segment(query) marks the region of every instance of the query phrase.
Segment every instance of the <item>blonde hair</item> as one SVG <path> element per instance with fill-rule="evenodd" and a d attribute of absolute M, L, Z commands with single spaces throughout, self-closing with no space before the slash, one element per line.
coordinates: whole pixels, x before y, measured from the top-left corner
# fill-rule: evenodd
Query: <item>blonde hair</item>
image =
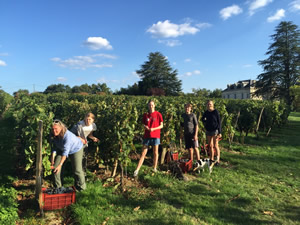
<path fill-rule="evenodd" d="M 211 102 L 212 104 L 213 110 L 214 108 L 214 104 L 213 100 L 208 100 L 206 104 L 206 105 L 208 109 L 208 103 Z"/>
<path fill-rule="evenodd" d="M 57 119 L 55 119 L 52 124 L 52 128 L 54 125 L 58 125 L 61 129 L 61 131 L 57 137 L 61 139 L 63 138 L 67 130 L 67 128 L 65 124 L 61 121 Z M 52 136 L 54 136 L 52 129 L 51 132 Z"/>

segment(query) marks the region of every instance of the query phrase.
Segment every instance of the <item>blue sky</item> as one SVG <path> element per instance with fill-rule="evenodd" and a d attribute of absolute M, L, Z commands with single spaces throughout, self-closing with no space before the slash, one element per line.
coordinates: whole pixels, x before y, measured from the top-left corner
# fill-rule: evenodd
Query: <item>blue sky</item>
<path fill-rule="evenodd" d="M 191 92 L 193 88 L 204 88 L 212 90 L 218 88 L 225 89 L 228 84 L 247 79 L 254 79 L 263 71 L 256 61 L 267 58 L 265 54 L 271 42 L 270 35 L 274 34 L 276 26 L 282 21 L 291 21 L 300 27 L 300 0 L 155 0 L 111 0 L 107 1 L 95 0 L 25 0 L 0 0 L 0 85 L 3 90 L 11 94 L 20 89 L 26 89 L 30 91 L 44 91 L 48 85 L 60 83 L 71 86 L 84 84 L 105 83 L 114 91 L 133 84 L 141 79 L 135 73 L 148 58 L 149 53 L 159 51 L 167 58 L 172 68 L 178 70 L 178 76 L 182 81 L 183 92 Z"/>

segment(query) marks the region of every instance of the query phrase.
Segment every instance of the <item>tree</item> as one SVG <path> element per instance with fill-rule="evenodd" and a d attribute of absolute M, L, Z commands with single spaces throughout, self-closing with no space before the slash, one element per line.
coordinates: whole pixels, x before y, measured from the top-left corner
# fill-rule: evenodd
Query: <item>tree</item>
<path fill-rule="evenodd" d="M 94 94 L 104 93 L 107 94 L 111 94 L 112 92 L 108 86 L 107 87 L 106 83 L 101 84 L 99 83 L 95 84 L 92 84 L 91 87 L 91 93 Z"/>
<path fill-rule="evenodd" d="M 205 88 L 192 88 L 192 91 L 196 97 L 197 96 L 207 98 L 210 96 L 211 92 L 211 91 Z"/>
<path fill-rule="evenodd" d="M 127 88 L 122 88 L 118 91 L 115 93 L 118 95 L 123 95 L 121 94 L 128 95 L 140 95 L 140 91 L 139 87 L 137 83 L 134 83 L 131 87 L 129 84 Z"/>
<path fill-rule="evenodd" d="M 300 85 L 294 85 L 296 86 L 292 86 L 291 89 L 291 94 L 293 97 L 292 109 L 295 111 L 300 112 Z"/>
<path fill-rule="evenodd" d="M 45 94 L 52 93 L 58 93 L 63 92 L 70 93 L 71 91 L 71 89 L 69 85 L 57 84 L 51 84 L 53 85 L 49 85 L 45 90 L 43 93 Z"/>
<path fill-rule="evenodd" d="M 222 89 L 219 89 L 217 88 L 211 92 L 209 96 L 211 98 L 222 98 Z"/>
<path fill-rule="evenodd" d="M 157 92 L 157 90 L 161 89 L 164 91 L 159 91 L 160 94 L 164 92 L 166 96 L 167 95 L 179 95 L 182 89 L 181 87 L 182 83 L 177 77 L 177 70 L 173 70 L 170 65 L 166 57 L 159 52 L 150 53 L 148 57 L 149 60 L 144 63 L 141 67 L 141 69 L 136 71 L 141 79 L 138 84 L 142 95 L 150 95 Z"/>
<path fill-rule="evenodd" d="M 18 91 L 13 93 L 14 98 L 15 97 L 18 97 L 22 95 L 29 95 L 29 91 L 26 89 L 19 89 Z"/>
<path fill-rule="evenodd" d="M 282 21 L 275 29 L 276 33 L 270 36 L 274 42 L 271 44 L 266 53 L 269 57 L 264 60 L 258 61 L 258 64 L 262 66 L 264 71 L 263 73 L 259 74 L 257 78 L 258 80 L 255 85 L 258 90 L 254 93 L 257 95 L 267 96 L 271 99 L 281 99 L 285 100 L 288 105 L 291 105 L 293 98 L 290 92 L 290 87 L 296 84 L 299 79 L 300 57 L 300 32 L 297 26 L 291 22 Z"/>
<path fill-rule="evenodd" d="M 2 114 L 5 110 L 7 106 L 13 99 L 13 97 L 11 95 L 0 89 L 0 118 Z M 0 87 L 1 89 L 1 85 Z"/>

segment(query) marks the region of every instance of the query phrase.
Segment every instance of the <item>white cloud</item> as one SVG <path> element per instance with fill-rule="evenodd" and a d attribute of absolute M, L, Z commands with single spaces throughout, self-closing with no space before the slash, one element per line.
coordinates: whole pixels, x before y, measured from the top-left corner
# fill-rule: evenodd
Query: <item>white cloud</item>
<path fill-rule="evenodd" d="M 182 43 L 178 40 L 158 40 L 158 43 L 161 43 L 166 45 L 167 46 L 172 47 L 182 45 Z"/>
<path fill-rule="evenodd" d="M 175 24 L 170 22 L 169 20 L 166 20 L 162 22 L 160 21 L 155 24 L 154 24 L 146 31 L 148 32 L 152 34 L 153 34 L 154 37 L 169 38 L 176 38 L 176 37 L 185 35 L 190 34 L 195 34 L 200 31 L 199 30 L 198 28 L 191 26 L 191 24 L 187 22 L 188 23 L 179 24 Z"/>
<path fill-rule="evenodd" d="M 212 26 L 212 24 L 208 23 L 199 23 L 194 26 L 198 27 L 199 29 L 203 29 L 208 28 Z"/>
<path fill-rule="evenodd" d="M 117 56 L 108 54 L 95 54 L 90 56 L 95 57 L 100 57 L 110 59 L 117 59 Z"/>
<path fill-rule="evenodd" d="M 196 69 L 193 73 L 196 75 L 200 75 L 201 73 L 201 71 L 197 70 Z"/>
<path fill-rule="evenodd" d="M 255 0 L 251 2 L 249 8 L 249 14 L 252 16 L 257 10 L 266 6 L 274 0 Z"/>
<path fill-rule="evenodd" d="M 272 22 L 278 20 L 279 20 L 285 16 L 285 10 L 283 9 L 279 9 L 274 15 L 267 18 L 268 23 L 269 22 Z"/>
<path fill-rule="evenodd" d="M 242 8 L 241 8 L 237 5 L 234 5 L 224 8 L 219 12 L 221 17 L 223 20 L 227 20 L 229 18 L 234 15 L 237 15 L 243 12 Z"/>
<path fill-rule="evenodd" d="M 242 68 L 249 68 L 253 66 L 250 64 L 246 64 L 242 66 L 244 67 Z"/>
<path fill-rule="evenodd" d="M 5 62 L 2 60 L 0 60 L 0 66 L 7 66 L 6 62 Z"/>
<path fill-rule="evenodd" d="M 198 70 L 195 70 L 191 72 L 187 72 L 181 77 L 189 77 L 195 75 L 199 75 L 202 73 Z"/>
<path fill-rule="evenodd" d="M 107 83 L 105 84 L 110 83 L 120 83 L 120 81 L 118 80 L 112 80 L 114 79 L 110 80 L 106 79 L 105 77 L 100 77 L 102 78 L 97 79 L 97 83 Z"/>
<path fill-rule="evenodd" d="M 55 57 L 51 59 L 51 60 L 55 62 L 61 67 L 69 68 L 74 69 L 79 69 L 84 70 L 88 68 L 97 68 L 112 67 L 112 64 L 110 63 L 101 63 L 99 62 L 99 58 L 103 58 L 114 59 L 117 57 L 111 55 L 101 54 L 94 54 L 96 55 L 79 56 L 75 56 L 71 58 L 67 59 L 62 59 L 58 57 Z"/>
<path fill-rule="evenodd" d="M 183 61 L 185 62 L 191 62 L 191 60 L 192 59 L 188 58 Z"/>
<path fill-rule="evenodd" d="M 300 0 L 296 0 L 292 2 L 288 5 L 290 6 L 290 10 L 294 12 L 299 11 L 300 11 Z"/>
<path fill-rule="evenodd" d="M 92 50 L 97 50 L 102 49 L 111 50 L 112 48 L 112 47 L 107 39 L 100 37 L 90 37 L 84 42 L 84 46 L 85 45 Z"/>
<path fill-rule="evenodd" d="M 56 79 L 60 82 L 65 82 L 67 79 L 64 77 L 59 77 Z"/>

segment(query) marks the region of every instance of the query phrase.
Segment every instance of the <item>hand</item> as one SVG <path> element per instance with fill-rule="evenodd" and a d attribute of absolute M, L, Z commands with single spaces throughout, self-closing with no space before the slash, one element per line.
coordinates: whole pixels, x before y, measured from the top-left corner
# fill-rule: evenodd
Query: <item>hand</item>
<path fill-rule="evenodd" d="M 194 140 L 197 141 L 198 140 L 198 136 L 194 136 Z"/>
<path fill-rule="evenodd" d="M 94 142 L 98 142 L 99 140 L 99 139 L 95 137 L 92 139 Z"/>
<path fill-rule="evenodd" d="M 222 134 L 218 134 L 218 136 L 216 137 L 221 138 L 222 136 Z"/>
<path fill-rule="evenodd" d="M 149 128 L 150 133 L 151 132 L 155 131 L 155 128 Z"/>
<path fill-rule="evenodd" d="M 62 165 L 60 163 L 54 170 L 53 172 L 56 174 L 61 170 Z"/>
<path fill-rule="evenodd" d="M 79 137 L 83 144 L 87 144 L 87 140 L 80 137 Z"/>
<path fill-rule="evenodd" d="M 150 131 L 150 129 L 147 125 L 143 126 L 145 127 L 145 129 Z"/>

